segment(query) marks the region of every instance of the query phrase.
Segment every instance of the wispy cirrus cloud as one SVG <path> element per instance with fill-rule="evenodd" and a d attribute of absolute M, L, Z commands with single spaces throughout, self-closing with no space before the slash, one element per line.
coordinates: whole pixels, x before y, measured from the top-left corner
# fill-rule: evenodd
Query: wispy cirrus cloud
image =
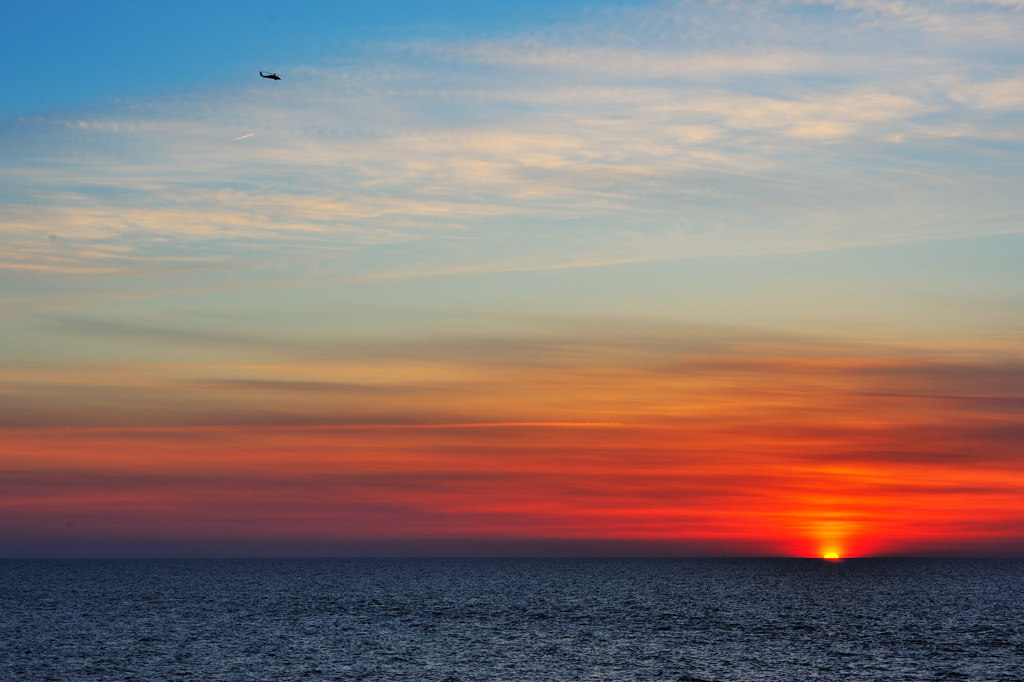
<path fill-rule="evenodd" d="M 368 51 L 361 67 L 295 66 L 286 81 L 118 105 L 105 112 L 53 120 L 19 122 L 20 141 L 0 172 L 11 179 L 0 232 L 10 245 L 1 258 L 5 267 L 71 273 L 147 272 L 146 264 L 165 262 L 203 264 L 212 249 L 226 266 L 245 269 L 256 259 L 272 268 L 280 246 L 316 257 L 322 247 L 358 253 L 382 244 L 420 244 L 422 248 L 393 250 L 344 271 L 352 277 L 373 279 L 423 274 L 587 266 L 679 256 L 789 252 L 1018 230 L 1022 208 L 1015 192 L 1024 127 L 1010 115 L 1022 106 L 1020 64 L 1002 55 L 1022 29 L 1019 6 L 1012 3 L 823 2 L 667 3 L 598 12 L 580 22 L 503 40 L 391 45 Z M 63 240 L 59 256 L 43 240 L 51 234 Z"/>

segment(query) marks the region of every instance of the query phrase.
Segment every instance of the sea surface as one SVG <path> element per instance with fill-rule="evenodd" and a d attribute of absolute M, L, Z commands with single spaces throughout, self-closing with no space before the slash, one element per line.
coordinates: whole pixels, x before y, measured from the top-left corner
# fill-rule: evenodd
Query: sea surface
<path fill-rule="evenodd" d="M 196 680 L 201 681 L 382 680 L 386 681 L 559 680 L 759 681 L 856 680 L 1024 680 L 1024 560 L 857 559 L 838 562 L 803 559 L 576 559 L 250 560 L 0 560 L 0 681 Z"/>

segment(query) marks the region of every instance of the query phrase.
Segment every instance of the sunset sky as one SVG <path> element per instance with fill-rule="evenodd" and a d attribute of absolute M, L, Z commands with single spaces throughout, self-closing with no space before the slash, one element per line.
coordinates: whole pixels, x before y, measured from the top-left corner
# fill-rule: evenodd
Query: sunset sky
<path fill-rule="evenodd" d="M 471 1 L 178 2 L 7 0 L 0 30 L 4 83 L 0 101 L 0 556 L 229 556 L 622 555 L 739 556 L 1024 555 L 1024 0 Z"/>

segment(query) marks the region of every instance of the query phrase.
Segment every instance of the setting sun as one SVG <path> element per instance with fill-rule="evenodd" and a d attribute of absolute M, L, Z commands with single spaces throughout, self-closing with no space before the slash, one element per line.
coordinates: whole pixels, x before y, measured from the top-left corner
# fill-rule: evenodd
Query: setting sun
<path fill-rule="evenodd" d="M 840 559 L 840 555 L 835 552 L 828 552 L 823 555 L 824 560 L 836 560 Z"/>

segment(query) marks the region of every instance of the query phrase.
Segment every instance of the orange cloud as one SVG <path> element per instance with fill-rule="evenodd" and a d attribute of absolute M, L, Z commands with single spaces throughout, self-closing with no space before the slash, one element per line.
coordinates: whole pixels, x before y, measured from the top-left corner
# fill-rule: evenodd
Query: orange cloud
<path fill-rule="evenodd" d="M 67 547 L 91 539 L 122 549 L 138 538 L 165 549 L 200 543 L 257 553 L 287 546 L 291 552 L 426 551 L 477 552 L 503 545 L 544 554 L 581 546 L 587 551 L 704 554 L 854 555 L 929 552 L 1020 552 L 1024 471 L 1019 455 L 1024 368 L 997 358 L 987 361 L 862 352 L 830 357 L 807 345 L 765 353 L 739 352 L 674 354 L 661 344 L 563 343 L 462 347 L 461 361 L 437 348 L 431 361 L 378 357 L 376 371 L 354 364 L 218 366 L 215 374 L 201 366 L 122 368 L 101 386 L 98 375 L 25 376 L 7 386 L 6 403 L 22 407 L 23 426 L 7 421 L 0 464 L 0 535 L 13 553 Z"/>

